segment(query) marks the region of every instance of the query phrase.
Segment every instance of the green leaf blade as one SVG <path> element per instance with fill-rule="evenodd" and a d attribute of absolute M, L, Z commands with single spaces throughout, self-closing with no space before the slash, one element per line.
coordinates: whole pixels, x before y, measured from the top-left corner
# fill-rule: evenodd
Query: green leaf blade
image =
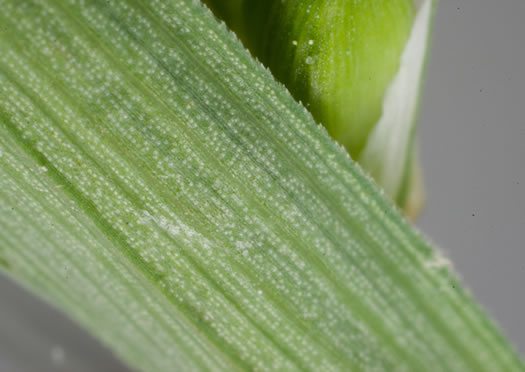
<path fill-rule="evenodd" d="M 1 250 L 11 273 L 91 330 L 131 365 L 144 370 L 312 369 L 422 369 L 430 363 L 438 370 L 520 368 L 517 359 L 459 286 L 446 268 L 438 267 L 433 251 L 388 204 L 343 152 L 313 122 L 310 116 L 264 71 L 223 27 L 218 26 L 207 10 L 192 1 L 112 2 L 43 1 L 31 2 L 2 1 L 0 44 L 0 137 L 1 165 L 0 222 Z"/>

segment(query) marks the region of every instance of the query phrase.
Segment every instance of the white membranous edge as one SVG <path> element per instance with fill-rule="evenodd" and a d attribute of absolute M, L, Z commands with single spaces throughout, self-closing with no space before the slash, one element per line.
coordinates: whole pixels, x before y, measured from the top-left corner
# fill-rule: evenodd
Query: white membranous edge
<path fill-rule="evenodd" d="M 425 62 L 425 56 L 427 52 L 432 10 L 432 0 L 414 0 L 417 12 L 411 32 L 401 58 L 400 68 L 386 92 L 383 101 L 382 115 L 370 135 L 366 146 L 359 159 L 364 168 L 369 170 L 378 182 L 392 198 L 396 198 L 400 193 L 406 171 L 406 167 L 410 165 L 411 143 L 413 136 L 413 128 L 418 105 L 418 98 L 420 94 L 421 80 Z"/>

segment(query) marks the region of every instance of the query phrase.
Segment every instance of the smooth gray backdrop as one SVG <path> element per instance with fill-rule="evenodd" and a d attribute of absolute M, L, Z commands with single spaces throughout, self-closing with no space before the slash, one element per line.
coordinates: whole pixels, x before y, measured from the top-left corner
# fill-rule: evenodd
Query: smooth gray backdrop
<path fill-rule="evenodd" d="M 428 197 L 426 209 L 419 223 L 420 228 L 444 250 L 476 297 L 494 317 L 517 347 L 525 354 L 525 0 L 442 0 L 438 3 L 432 50 L 424 92 L 420 124 L 421 147 Z"/>
<path fill-rule="evenodd" d="M 421 149 L 427 189 L 427 205 L 418 225 L 450 258 L 468 286 L 519 349 L 525 354 L 525 23 L 525 0 L 442 0 L 438 3 L 432 48 L 424 91 L 420 122 Z M 26 293 L 8 280 L 0 277 L 0 371 L 14 372 L 51 371 L 127 371 L 110 353 L 63 316 Z"/>

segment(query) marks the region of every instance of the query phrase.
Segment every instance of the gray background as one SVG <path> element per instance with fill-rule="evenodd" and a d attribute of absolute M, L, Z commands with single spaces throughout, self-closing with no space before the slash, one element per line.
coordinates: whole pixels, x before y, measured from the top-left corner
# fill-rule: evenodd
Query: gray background
<path fill-rule="evenodd" d="M 476 297 L 501 325 L 505 332 L 520 350 L 525 355 L 525 0 L 441 0 L 438 4 L 433 42 L 424 93 L 420 123 L 421 150 L 428 198 L 426 208 L 419 222 L 420 227 L 453 261 L 454 265 Z"/>
<path fill-rule="evenodd" d="M 420 122 L 420 134 L 427 192 L 427 206 L 417 225 L 450 257 L 475 296 L 500 324 L 515 344 L 525 355 L 525 145 L 525 0 L 440 0 L 437 9 L 433 44 L 425 86 Z M 24 292 L 5 278 L 0 278 L 0 371 L 126 371 L 111 354 L 60 314 Z"/>

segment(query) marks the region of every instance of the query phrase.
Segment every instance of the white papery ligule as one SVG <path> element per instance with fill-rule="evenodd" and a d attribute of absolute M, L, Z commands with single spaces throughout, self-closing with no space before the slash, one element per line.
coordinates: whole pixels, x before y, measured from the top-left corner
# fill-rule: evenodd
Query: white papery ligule
<path fill-rule="evenodd" d="M 415 124 L 421 85 L 431 26 L 432 0 L 414 0 L 417 9 L 417 13 L 409 39 L 402 55 L 400 67 L 384 97 L 382 116 L 370 134 L 366 145 L 358 160 L 364 168 L 368 170 L 377 182 L 383 187 L 387 194 L 404 206 L 407 215 L 411 216 L 415 215 L 421 206 L 423 199 L 423 190 L 416 145 L 414 144 Z"/>

